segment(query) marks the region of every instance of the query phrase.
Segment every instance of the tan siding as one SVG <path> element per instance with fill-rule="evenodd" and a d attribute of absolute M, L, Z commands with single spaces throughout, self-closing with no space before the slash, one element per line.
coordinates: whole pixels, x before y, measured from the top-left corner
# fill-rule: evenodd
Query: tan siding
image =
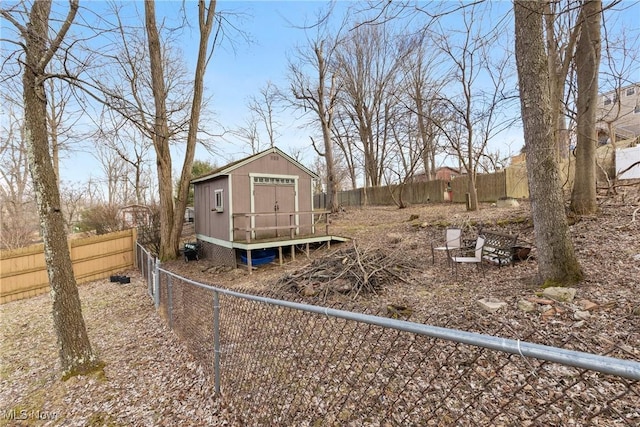
<path fill-rule="evenodd" d="M 234 172 L 232 179 L 233 205 L 233 213 L 245 213 L 250 212 L 251 208 L 250 203 L 251 198 L 250 189 L 250 181 L 249 172 L 245 171 L 244 175 L 239 172 Z"/>
<path fill-rule="evenodd" d="M 233 172 L 234 175 L 247 175 L 250 173 L 260 173 L 282 175 L 293 175 L 298 176 L 307 175 L 300 167 L 290 162 L 285 158 L 276 154 L 269 154 L 252 162 L 240 167 Z"/>
<path fill-rule="evenodd" d="M 526 167 L 525 163 L 519 163 L 505 169 L 505 183 L 507 190 L 506 196 L 514 198 L 528 198 L 529 194 Z"/>
<path fill-rule="evenodd" d="M 225 176 L 220 178 L 197 185 L 201 190 L 198 194 L 199 200 L 198 204 L 202 206 L 197 210 L 196 223 L 202 223 L 202 226 L 197 228 L 197 233 L 218 239 L 228 240 L 230 199 L 229 194 L 227 187 L 228 180 Z M 215 198 L 214 194 L 216 190 L 223 190 L 223 211 L 218 213 L 215 209 Z"/>
<path fill-rule="evenodd" d="M 298 184 L 298 195 L 299 211 L 311 211 L 313 207 L 313 196 L 311 190 L 312 187 L 311 182 L 311 177 L 305 174 L 306 175 L 301 175 Z M 302 215 L 299 220 L 300 225 L 308 225 L 312 224 L 312 215 Z"/>
<path fill-rule="evenodd" d="M 196 188 L 196 232 L 202 235 L 218 239 L 228 240 L 230 227 L 229 214 L 248 213 L 252 212 L 251 174 L 273 176 L 284 176 L 297 177 L 297 186 L 298 211 L 311 211 L 313 206 L 312 187 L 312 178 L 303 167 L 276 153 L 272 153 L 255 159 L 234 169 L 230 170 L 231 188 L 231 200 L 225 193 L 225 204 L 231 208 L 231 212 L 225 212 L 224 218 L 219 214 L 211 211 L 209 199 L 213 193 L 214 189 L 222 185 L 227 185 L 227 178 L 223 176 L 195 184 Z M 312 223 L 311 215 L 298 216 L 300 225 L 308 225 Z M 236 228 L 246 228 L 245 219 L 238 218 L 234 224 Z M 273 221 L 275 226 L 275 214 L 273 220 L 262 217 L 260 221 Z M 244 233 L 236 234 L 236 238 L 240 239 L 244 238 Z M 262 201 L 263 209 L 271 204 Z M 267 226 L 272 224 L 260 224 Z"/>
<path fill-rule="evenodd" d="M 196 234 L 208 235 L 207 215 L 205 214 L 207 209 L 207 201 L 205 197 L 206 191 L 208 188 L 208 183 L 203 183 L 201 184 L 196 184 L 194 187 L 194 204 L 195 216 L 194 220 L 195 226 L 194 225 Z"/>

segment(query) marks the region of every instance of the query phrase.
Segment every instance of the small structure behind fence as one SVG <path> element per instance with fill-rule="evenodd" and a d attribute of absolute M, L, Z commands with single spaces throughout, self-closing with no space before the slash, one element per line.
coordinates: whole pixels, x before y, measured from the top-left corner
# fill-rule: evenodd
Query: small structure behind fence
<path fill-rule="evenodd" d="M 139 246 L 137 264 L 146 280 L 157 309 L 210 375 L 217 391 L 223 393 L 241 425 L 421 425 L 464 425 L 475 426 L 498 425 L 613 425 L 636 426 L 640 421 L 640 362 L 576 351 L 583 344 L 568 337 L 565 344 L 570 350 L 342 310 L 226 290 L 194 281 L 166 270 Z"/>
<path fill-rule="evenodd" d="M 78 283 L 83 283 L 107 277 L 113 273 L 132 268 L 134 264 L 134 252 L 137 236 L 135 229 L 130 229 L 82 239 L 69 240 L 69 246 L 75 277 Z M 44 255 L 44 244 L 37 244 L 22 248 L 0 252 L 0 303 L 29 298 L 49 291 L 49 282 Z"/>

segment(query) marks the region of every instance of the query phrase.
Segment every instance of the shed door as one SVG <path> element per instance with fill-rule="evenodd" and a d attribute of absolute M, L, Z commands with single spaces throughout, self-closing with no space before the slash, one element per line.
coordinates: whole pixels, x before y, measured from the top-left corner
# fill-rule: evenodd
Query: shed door
<path fill-rule="evenodd" d="M 256 178 L 254 181 L 254 213 L 274 213 L 271 215 L 262 215 L 255 218 L 255 227 L 287 226 L 290 222 L 290 216 L 286 214 L 295 212 L 295 201 L 296 195 L 294 181 L 293 179 L 274 178 Z M 288 229 L 257 230 L 255 237 L 260 239 L 279 236 L 286 236 L 290 233 Z"/>

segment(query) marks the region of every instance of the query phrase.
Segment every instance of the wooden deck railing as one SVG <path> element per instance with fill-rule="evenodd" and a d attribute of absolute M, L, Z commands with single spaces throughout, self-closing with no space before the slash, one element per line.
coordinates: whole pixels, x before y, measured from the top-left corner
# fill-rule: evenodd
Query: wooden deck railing
<path fill-rule="evenodd" d="M 317 226 L 322 223 L 322 219 L 324 219 L 324 227 L 326 235 L 329 235 L 329 220 L 328 215 L 331 211 L 299 211 L 295 212 L 273 212 L 251 213 L 237 213 L 232 215 L 233 221 L 233 231 L 244 231 L 247 244 L 251 242 L 253 234 L 258 231 L 263 231 L 274 230 L 276 238 L 288 236 L 291 240 L 296 236 L 296 230 L 303 228 L 310 228 L 310 234 L 315 235 Z M 260 226 L 252 226 L 252 219 L 256 218 L 271 218 L 274 225 Z M 312 222 L 308 224 L 296 224 L 296 218 L 301 216 L 312 216 Z M 238 226 L 237 221 L 240 218 L 244 218 L 244 226 Z M 285 223 L 281 225 L 278 224 L 280 218 L 285 219 Z M 280 230 L 287 230 L 286 234 L 280 234 Z"/>

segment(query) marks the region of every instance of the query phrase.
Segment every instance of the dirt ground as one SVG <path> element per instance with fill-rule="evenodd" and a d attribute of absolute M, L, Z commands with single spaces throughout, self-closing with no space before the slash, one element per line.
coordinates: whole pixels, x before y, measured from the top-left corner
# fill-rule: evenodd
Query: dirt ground
<path fill-rule="evenodd" d="M 443 253 L 436 254 L 435 264 L 431 259 L 431 242 L 441 243 L 446 225 L 464 226 L 465 237 L 474 238 L 479 228 L 517 234 L 522 242 L 534 242 L 528 202 L 519 206 L 505 209 L 485 204 L 479 212 L 468 213 L 462 205 L 422 205 L 400 210 L 394 207 L 372 207 L 364 209 L 348 209 L 331 217 L 331 233 L 354 240 L 312 250 L 308 257 L 301 253 L 281 266 L 275 263 L 260 267 L 250 275 L 243 268 L 223 272 L 213 269 L 207 260 L 192 262 L 176 261 L 162 265 L 190 278 L 219 286 L 292 298 L 316 304 L 347 305 L 355 310 L 389 316 L 389 305 L 407 307 L 410 320 L 640 361 L 640 231 L 640 197 L 603 199 L 600 214 L 578 219 L 571 226 L 571 235 L 586 278 L 576 286 L 577 294 L 572 302 L 545 301 L 536 279 L 537 251 L 534 246 L 531 258 L 512 267 L 487 266 L 484 277 L 475 267 L 461 266 L 456 277 L 448 266 Z M 130 271 L 131 285 L 114 284 L 104 280 L 80 286 L 84 315 L 92 344 L 106 365 L 103 374 L 60 381 L 58 375 L 57 349 L 52 324 L 48 294 L 0 306 L 1 327 L 0 400 L 0 425 L 111 425 L 115 426 L 136 425 L 235 425 L 225 401 L 215 398 L 210 381 L 186 348 L 158 315 L 138 273 Z M 371 292 L 354 295 L 339 293 L 306 296 L 281 286 L 282 279 L 353 247 L 354 241 L 360 255 L 376 251 L 385 255 L 383 262 L 394 273 Z M 478 299 L 492 297 L 508 304 L 492 314 L 477 306 Z M 532 301 L 536 310 L 526 312 L 517 306 L 522 299 Z"/>
<path fill-rule="evenodd" d="M 625 358 L 640 360 L 640 274 L 640 200 L 629 197 L 624 200 L 619 197 L 602 200 L 600 214 L 570 220 L 572 238 L 577 256 L 584 273 L 584 280 L 575 286 L 577 292 L 573 302 L 558 302 L 540 298 L 542 292 L 537 275 L 537 251 L 535 247 L 529 202 L 521 201 L 518 207 L 499 207 L 488 203 L 476 212 L 468 212 L 462 204 L 429 204 L 400 209 L 390 206 L 384 207 L 350 208 L 332 216 L 330 232 L 335 235 L 349 237 L 352 241 L 311 250 L 308 256 L 298 251 L 294 262 L 288 257 L 283 267 L 275 263 L 259 267 L 250 276 L 244 268 L 223 272 L 212 269 L 207 259 L 188 263 L 176 261 L 165 267 L 191 278 L 222 287 L 300 298 L 312 304 L 346 305 L 368 313 L 388 315 L 388 305 L 408 307 L 413 321 L 477 332 L 493 334 L 550 345 L 567 346 L 567 337 L 572 336 L 571 348 Z M 361 253 L 380 250 L 402 271 L 402 277 L 392 278 L 374 293 L 360 294 L 356 297 L 338 293 L 319 296 L 290 295 L 278 285 L 281 277 L 302 271 L 315 261 L 319 262 L 337 252 L 351 248 L 355 244 Z M 518 242 L 532 247 L 529 259 L 511 266 L 486 266 L 484 274 L 472 265 L 460 265 L 457 276 L 447 264 L 445 253 L 437 253 L 432 264 L 431 243 L 442 244 L 445 227 L 450 225 L 463 226 L 465 238 L 476 238 L 479 229 L 518 235 Z M 506 303 L 506 307 L 495 313 L 488 313 L 477 305 L 481 298 L 497 299 Z M 535 310 L 527 313 L 517 306 L 521 300 L 533 301 Z"/>

